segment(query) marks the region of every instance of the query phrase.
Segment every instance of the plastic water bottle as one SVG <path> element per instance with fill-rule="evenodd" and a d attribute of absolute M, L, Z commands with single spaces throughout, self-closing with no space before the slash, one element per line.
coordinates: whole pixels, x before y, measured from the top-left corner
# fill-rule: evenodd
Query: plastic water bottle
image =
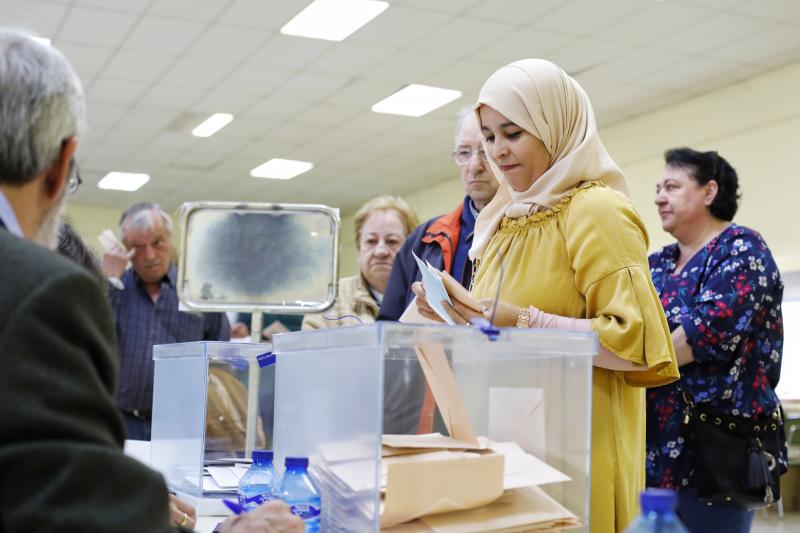
<path fill-rule="evenodd" d="M 279 490 L 275 495 L 289 505 L 292 513 L 302 518 L 305 524 L 305 533 L 318 533 L 320 529 L 321 513 L 321 494 L 309 475 L 307 470 L 308 464 L 308 458 L 302 457 L 286 457 L 285 462 L 286 469 Z"/>
<path fill-rule="evenodd" d="M 269 450 L 254 450 L 252 454 L 252 465 L 240 480 L 238 490 L 239 503 L 249 512 L 258 506 L 274 498 L 273 492 L 278 488 L 278 476 L 273 466 L 273 452 Z"/>
<path fill-rule="evenodd" d="M 674 512 L 677 502 L 677 493 L 671 490 L 663 489 L 647 489 L 640 494 L 641 512 L 638 518 L 625 529 L 625 533 L 688 533 L 688 531 Z"/>

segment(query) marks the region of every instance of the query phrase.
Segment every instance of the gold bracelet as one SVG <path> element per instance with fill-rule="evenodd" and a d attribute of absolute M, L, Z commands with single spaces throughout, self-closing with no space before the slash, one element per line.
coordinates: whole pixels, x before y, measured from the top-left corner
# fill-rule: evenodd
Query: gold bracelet
<path fill-rule="evenodd" d="M 516 325 L 517 328 L 530 328 L 530 307 L 526 306 L 520 310 L 517 320 Z"/>

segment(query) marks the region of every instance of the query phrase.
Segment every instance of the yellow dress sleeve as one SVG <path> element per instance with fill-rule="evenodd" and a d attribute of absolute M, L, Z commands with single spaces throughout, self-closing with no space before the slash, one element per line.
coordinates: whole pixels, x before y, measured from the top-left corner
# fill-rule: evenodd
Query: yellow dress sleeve
<path fill-rule="evenodd" d="M 592 319 L 592 329 L 597 333 L 600 343 L 611 352 L 638 365 L 648 366 L 648 370 L 619 373 L 630 386 L 659 386 L 673 381 L 680 376 L 665 314 L 651 279 L 647 259 L 647 233 L 640 218 L 626 197 L 620 193 L 604 187 L 592 187 L 578 193 L 571 201 L 564 225 L 568 257 L 575 275 L 576 287 L 586 300 L 586 318 Z"/>

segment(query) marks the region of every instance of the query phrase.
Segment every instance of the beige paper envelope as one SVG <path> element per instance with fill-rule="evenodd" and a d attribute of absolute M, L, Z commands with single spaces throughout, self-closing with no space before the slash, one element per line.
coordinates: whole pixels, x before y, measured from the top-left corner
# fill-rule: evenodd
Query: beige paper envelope
<path fill-rule="evenodd" d="M 438 271 L 440 275 L 443 284 L 449 296 L 453 299 L 458 301 L 467 307 L 477 312 L 482 312 L 482 305 L 473 298 L 467 289 L 446 271 Z"/>
<path fill-rule="evenodd" d="M 388 527 L 412 520 L 430 513 L 438 513 L 483 506 L 500 497 L 503 493 L 502 485 L 503 481 L 504 459 L 502 455 L 488 454 L 474 457 L 429 461 L 403 462 L 389 465 L 387 475 L 387 487 L 382 509 L 381 522 L 382 527 Z"/>
<path fill-rule="evenodd" d="M 525 451 L 539 457 L 544 457 L 546 449 L 545 442 L 545 423 L 544 390 L 536 388 L 495 387 L 489 389 L 489 419 L 488 436 L 492 441 L 501 442 L 507 441 L 516 442 Z"/>
<path fill-rule="evenodd" d="M 416 353 L 422 368 L 448 432 L 454 439 L 475 445 L 479 445 L 471 421 L 442 344 L 428 343 L 415 346 Z"/>
<path fill-rule="evenodd" d="M 435 450 L 415 454 L 397 455 L 390 457 L 384 457 L 381 462 L 381 472 L 380 485 L 383 490 L 387 487 L 389 466 L 405 463 L 439 461 L 466 458 L 473 458 L 478 457 L 478 452 L 473 452 L 446 450 Z"/>
<path fill-rule="evenodd" d="M 438 533 L 473 533 L 487 531 L 499 532 L 526 531 L 549 531 L 577 527 L 581 525 L 576 516 L 569 511 L 538 487 L 526 487 L 505 492 L 501 498 L 483 507 L 457 512 L 424 516 L 420 520 L 432 531 Z"/>

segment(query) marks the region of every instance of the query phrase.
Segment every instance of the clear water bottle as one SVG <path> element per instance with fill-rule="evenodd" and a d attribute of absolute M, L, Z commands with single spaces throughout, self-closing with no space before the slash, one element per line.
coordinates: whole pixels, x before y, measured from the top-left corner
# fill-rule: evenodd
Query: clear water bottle
<path fill-rule="evenodd" d="M 254 450 L 252 454 L 252 465 L 239 481 L 238 494 L 239 503 L 249 512 L 258 506 L 274 498 L 273 492 L 278 489 L 278 476 L 273 466 L 273 452 L 269 450 Z"/>
<path fill-rule="evenodd" d="M 671 490 L 663 489 L 647 489 L 640 494 L 641 512 L 638 518 L 625 529 L 625 533 L 689 533 L 675 513 L 675 509 L 677 502 L 677 493 Z"/>
<path fill-rule="evenodd" d="M 306 533 L 318 533 L 320 529 L 321 513 L 321 494 L 309 475 L 307 470 L 308 464 L 308 458 L 302 457 L 286 457 L 285 462 L 286 469 L 278 492 L 276 496 L 285 502 L 291 509 L 292 513 L 303 518 Z"/>

